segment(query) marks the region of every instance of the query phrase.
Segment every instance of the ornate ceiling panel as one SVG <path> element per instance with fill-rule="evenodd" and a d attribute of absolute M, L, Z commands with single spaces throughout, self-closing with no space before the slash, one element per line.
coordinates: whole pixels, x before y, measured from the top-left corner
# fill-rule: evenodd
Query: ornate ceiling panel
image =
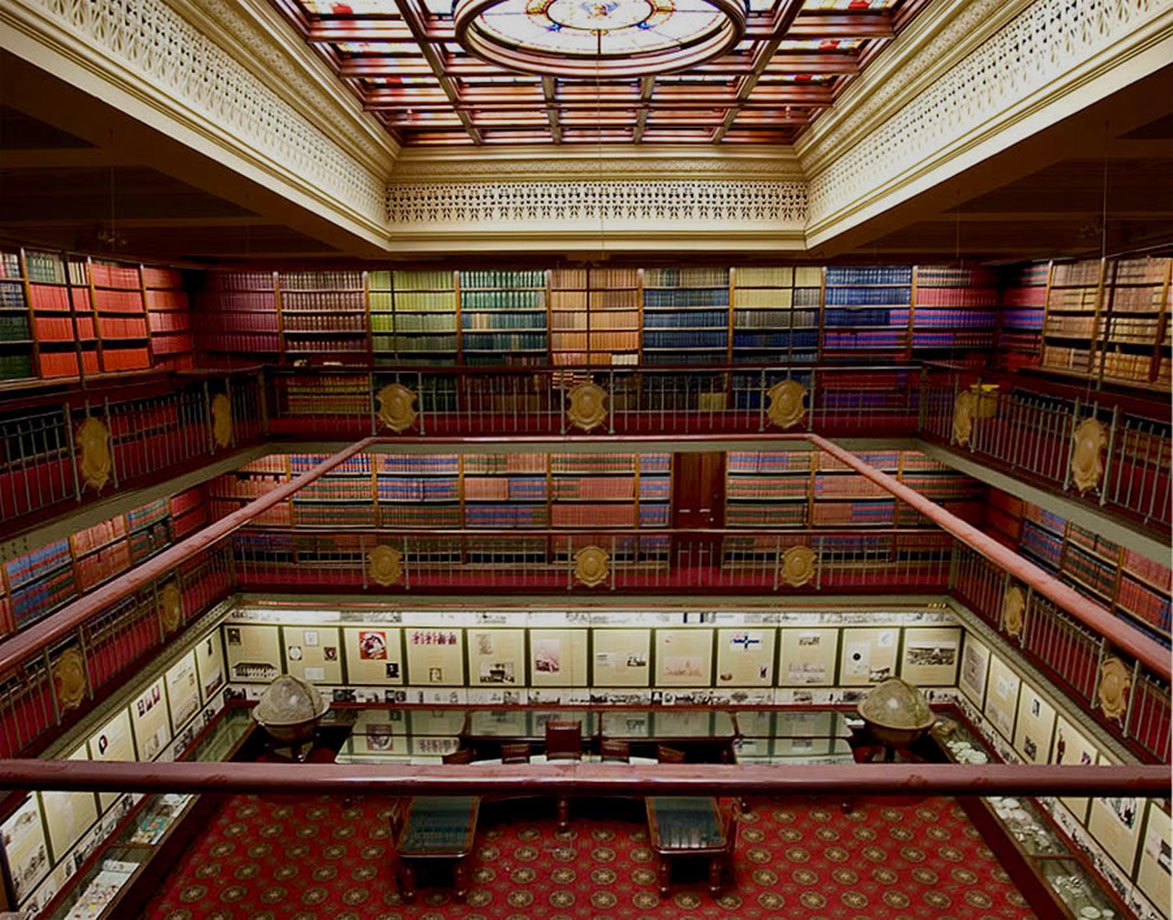
<path fill-rule="evenodd" d="M 574 57 L 570 44 L 558 74 L 524 73 L 473 56 L 457 41 L 452 0 L 271 0 L 400 142 L 420 146 L 540 144 L 659 143 L 790 144 L 823 112 L 930 0 L 748 0 L 742 38 L 715 58 L 652 75 L 628 76 Z M 673 0 L 510 0 L 539 40 L 534 45 L 558 48 L 560 28 L 583 17 L 638 18 L 636 7 L 647 7 L 651 16 L 637 27 L 648 36 L 675 7 Z M 554 2 L 578 11 L 552 10 Z"/>

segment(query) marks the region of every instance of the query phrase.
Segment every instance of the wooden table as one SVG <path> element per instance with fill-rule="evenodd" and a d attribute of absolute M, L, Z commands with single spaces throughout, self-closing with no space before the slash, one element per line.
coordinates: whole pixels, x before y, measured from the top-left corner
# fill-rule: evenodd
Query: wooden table
<path fill-rule="evenodd" d="M 444 796 L 440 797 L 413 797 L 410 801 L 396 846 L 398 861 L 397 880 L 400 894 L 404 901 L 411 902 L 416 893 L 415 862 L 419 860 L 450 860 L 454 862 L 454 878 L 457 898 L 463 898 L 467 892 L 468 877 L 466 861 L 473 848 L 480 803 L 479 797 Z"/>
<path fill-rule="evenodd" d="M 671 859 L 675 857 L 709 857 L 709 890 L 715 896 L 720 893 L 722 872 L 727 856 L 727 842 L 717 800 L 710 797 L 647 797 L 646 806 L 651 846 L 659 856 L 658 872 L 660 893 L 663 898 L 668 895 L 671 872 Z"/>

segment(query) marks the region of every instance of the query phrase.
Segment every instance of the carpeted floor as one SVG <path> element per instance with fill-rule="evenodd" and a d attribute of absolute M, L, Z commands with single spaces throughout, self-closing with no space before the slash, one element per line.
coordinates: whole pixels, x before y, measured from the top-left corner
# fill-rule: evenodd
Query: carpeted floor
<path fill-rule="evenodd" d="M 602 918 L 800 918 L 804 920 L 931 920 L 1034 920 L 1028 905 L 954 800 L 934 797 L 913 805 L 893 805 L 879 799 L 859 802 L 849 816 L 828 801 L 758 800 L 739 828 L 736 881 L 718 901 L 707 894 L 703 872 L 674 881 L 670 897 L 660 899 L 641 801 L 624 803 L 627 817 L 580 805 L 569 832 L 557 833 L 552 806 L 497 803 L 482 810 L 467 905 L 454 899 L 443 885 L 423 889 L 414 905 L 402 905 L 395 891 L 387 817 L 390 801 L 368 797 L 344 809 L 341 799 L 237 796 L 228 800 L 159 889 L 145 914 L 152 920 L 477 920 L 481 918 L 567 920 Z"/>

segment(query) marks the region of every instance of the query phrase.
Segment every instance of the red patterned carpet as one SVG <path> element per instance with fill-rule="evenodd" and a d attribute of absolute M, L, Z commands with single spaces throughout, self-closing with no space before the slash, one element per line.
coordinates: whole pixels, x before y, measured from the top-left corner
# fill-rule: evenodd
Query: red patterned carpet
<path fill-rule="evenodd" d="M 346 809 L 338 798 L 231 797 L 158 890 L 145 915 L 155 920 L 429 920 L 538 917 L 547 920 L 592 920 L 596 918 L 789 918 L 839 920 L 941 920 L 1026 920 L 1034 915 L 955 801 L 941 797 L 898 807 L 878 799 L 858 803 L 848 816 L 833 802 L 759 800 L 740 827 L 735 884 L 717 901 L 706 892 L 703 873 L 674 881 L 670 897 L 661 900 L 641 802 L 624 803 L 631 818 L 574 815 L 570 831 L 557 833 L 552 807 L 500 804 L 483 809 L 467 904 L 456 901 L 443 887 L 424 888 L 414 905 L 402 905 L 394 887 L 386 816 L 390 800 L 367 798 Z"/>

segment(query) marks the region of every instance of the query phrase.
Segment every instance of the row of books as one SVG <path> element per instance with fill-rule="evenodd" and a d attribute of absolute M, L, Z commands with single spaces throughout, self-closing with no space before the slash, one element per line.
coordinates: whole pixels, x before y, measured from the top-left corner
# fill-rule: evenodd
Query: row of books
<path fill-rule="evenodd" d="M 826 270 L 826 283 L 828 287 L 840 285 L 907 285 L 912 283 L 912 268 L 907 266 L 828 266 Z"/>
<path fill-rule="evenodd" d="M 606 330 L 611 329 L 627 331 L 639 331 L 639 312 L 616 311 L 553 313 L 551 319 L 551 330 L 567 330 L 571 331 L 591 329 L 596 330 Z"/>
<path fill-rule="evenodd" d="M 729 295 L 728 288 L 701 288 L 661 289 L 644 287 L 644 308 L 665 308 L 724 307 L 729 305 Z"/>
<path fill-rule="evenodd" d="M 438 313 L 433 315 L 423 314 L 372 314 L 371 319 L 372 330 L 378 332 L 400 332 L 404 333 L 415 332 L 456 332 L 456 314 L 442 314 Z"/>
<path fill-rule="evenodd" d="M 911 288 L 882 286 L 880 287 L 855 287 L 827 288 L 824 297 L 824 303 L 828 306 L 886 306 L 907 305 L 911 303 Z"/>
<path fill-rule="evenodd" d="M 464 497 L 466 501 L 475 501 L 504 500 L 545 502 L 547 497 L 547 482 L 545 476 L 518 476 L 487 478 L 470 477 L 466 475 L 463 481 Z"/>
<path fill-rule="evenodd" d="M 303 316 L 288 314 L 284 315 L 284 326 L 286 332 L 298 332 L 351 331 L 365 336 L 366 332 L 365 316 L 351 314 L 311 313 Z"/>
<path fill-rule="evenodd" d="M 281 309 L 283 313 L 302 311 L 350 311 L 365 313 L 367 307 L 363 291 L 354 292 L 340 291 L 306 291 L 282 292 Z"/>
<path fill-rule="evenodd" d="M 546 310 L 544 290 L 519 290 L 515 289 L 497 290 L 462 290 L 460 301 L 462 311 L 491 310 Z"/>
<path fill-rule="evenodd" d="M 279 274 L 278 281 L 281 290 L 315 290 L 335 291 L 351 289 L 361 289 L 363 285 L 362 272 L 353 271 L 328 270 L 324 271 L 284 272 Z"/>
<path fill-rule="evenodd" d="M 90 271 L 92 282 L 95 286 L 128 291 L 137 291 L 141 289 L 142 279 L 139 267 L 106 262 L 93 261 L 90 267 Z"/>
<path fill-rule="evenodd" d="M 555 269 L 550 272 L 550 285 L 553 290 L 586 290 L 634 288 L 639 284 L 638 269 L 624 268 L 591 268 L 588 275 L 588 269 Z"/>
<path fill-rule="evenodd" d="M 148 314 L 151 333 L 184 332 L 190 330 L 190 314 L 186 312 L 152 312 Z"/>
<path fill-rule="evenodd" d="M 27 314 L 0 314 L 0 341 L 25 341 L 31 338 Z M 46 330 L 38 325 L 39 338 L 52 338 L 57 337 L 71 341 L 73 337 L 72 323 L 65 321 L 65 329 L 59 330 L 55 327 L 51 330 Z M 59 336 L 43 334 L 48 331 L 60 332 Z"/>
<path fill-rule="evenodd" d="M 462 271 L 458 273 L 461 290 L 476 289 L 487 289 L 546 288 L 546 272 L 541 270 L 524 270 L 522 271 Z"/>
<path fill-rule="evenodd" d="M 0 280 L 0 309 L 27 310 L 24 285 L 19 281 L 6 281 Z"/>
<path fill-rule="evenodd" d="M 518 313 L 496 312 L 487 312 L 479 313 L 463 312 L 461 316 L 461 327 L 465 330 L 481 330 L 494 331 L 498 329 L 535 329 L 545 331 L 546 327 L 546 318 L 544 313 L 536 313 L 522 312 Z M 429 320 L 433 317 L 423 317 Z"/>

